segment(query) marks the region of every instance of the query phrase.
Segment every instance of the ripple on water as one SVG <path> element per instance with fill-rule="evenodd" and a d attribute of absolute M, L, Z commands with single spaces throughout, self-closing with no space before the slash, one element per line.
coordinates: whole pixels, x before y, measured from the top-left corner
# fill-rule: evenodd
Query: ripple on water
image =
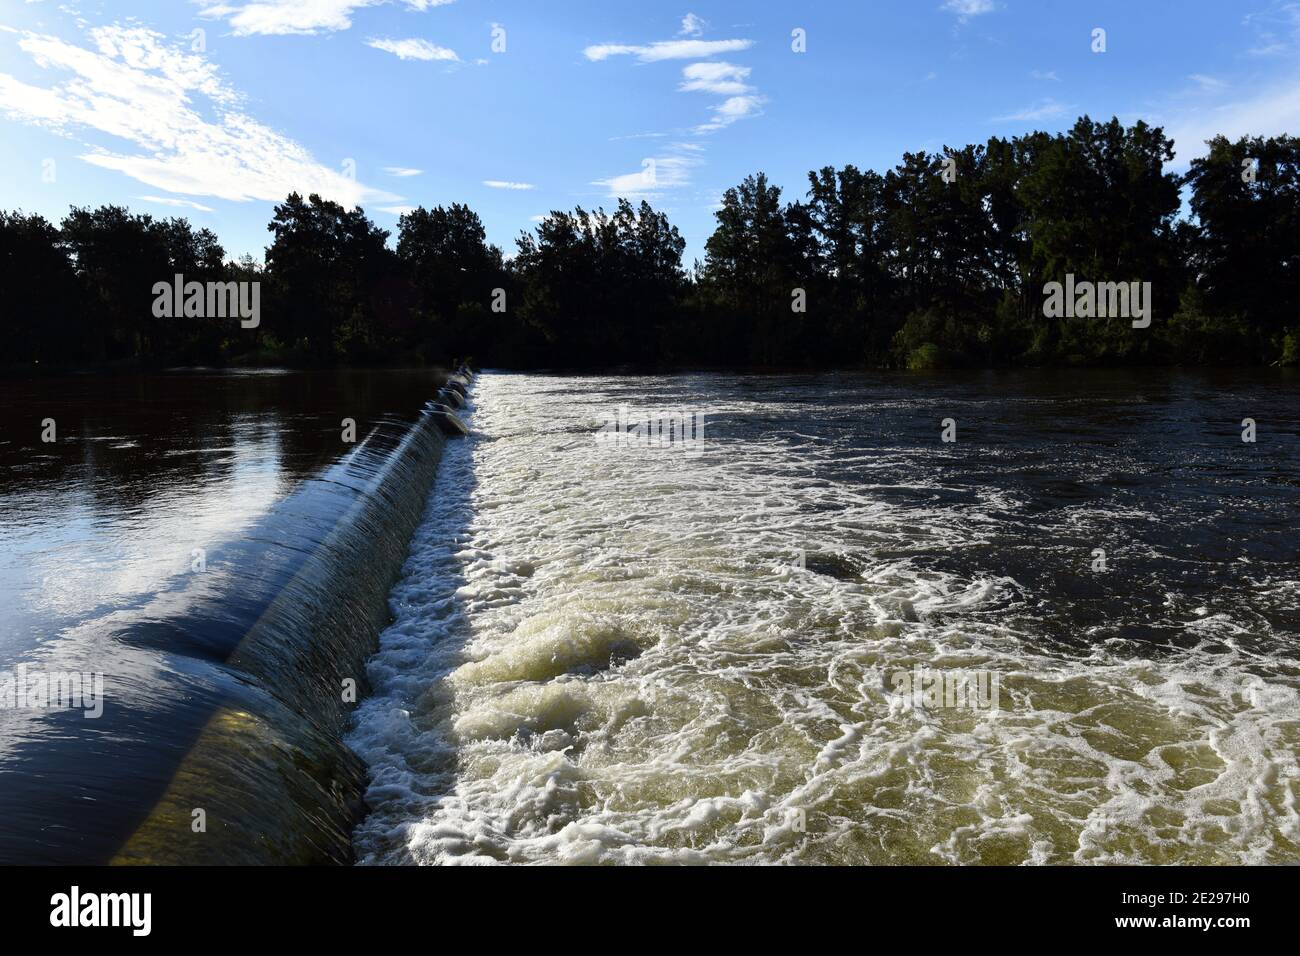
<path fill-rule="evenodd" d="M 918 404 L 841 385 L 802 404 L 797 428 L 769 396 L 747 396 L 744 380 L 707 377 L 664 379 L 566 379 L 482 374 L 472 393 L 473 438 L 451 445 L 392 602 L 395 617 L 370 668 L 375 694 L 361 705 L 349 742 L 370 764 L 369 814 L 355 834 L 364 863 L 620 862 L 981 863 L 1215 863 L 1300 861 L 1300 677 L 1294 636 L 1274 629 L 1298 589 L 1292 573 L 1256 567 L 1253 612 L 1224 589 L 1197 589 L 1197 575 L 1173 572 L 1200 524 L 1224 520 L 1214 512 L 1166 507 L 1153 533 L 1150 481 L 1114 481 L 1105 492 L 1078 474 L 1127 475 L 1132 447 L 1095 441 L 1050 481 L 1037 448 L 1021 482 L 1005 449 L 988 476 L 955 473 L 902 433 Z M 705 410 L 711 434 L 702 454 L 602 449 L 591 434 L 615 406 L 676 403 Z M 999 707 L 985 710 L 927 706 L 898 691 L 897 676 L 916 668 L 996 675 Z M 1162 570 L 1158 594 L 1140 577 L 1080 578 L 1098 541 L 1122 569 L 1127 555 Z M 1130 628 L 1179 640 L 1138 641 Z"/>

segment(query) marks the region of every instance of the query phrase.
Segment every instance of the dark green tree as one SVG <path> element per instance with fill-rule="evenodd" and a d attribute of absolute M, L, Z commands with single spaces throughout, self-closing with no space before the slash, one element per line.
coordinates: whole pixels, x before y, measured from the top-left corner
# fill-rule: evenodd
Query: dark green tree
<path fill-rule="evenodd" d="M 801 341 L 806 312 L 795 312 L 796 290 L 803 289 L 806 295 L 817 271 L 814 219 L 804 207 L 781 204 L 781 189 L 771 184 L 761 171 L 724 192 L 721 208 L 714 214 L 718 225 L 706 244 L 706 258 L 701 277 L 707 300 L 726 317 L 736 339 L 731 355 L 743 354 L 750 361 L 769 366 L 795 364 L 800 358 L 795 346 Z M 822 303 L 805 300 L 808 311 L 824 308 Z"/>
<path fill-rule="evenodd" d="M 3 365 L 48 365 L 96 356 L 102 346 L 100 326 L 91 324 L 89 312 L 82 307 L 81 288 L 58 229 L 41 216 L 0 212 L 0 337 L 5 343 Z"/>
<path fill-rule="evenodd" d="M 1068 134 L 1037 143 L 1018 190 L 1029 226 L 1031 288 L 1073 274 L 1077 280 L 1117 282 L 1151 282 L 1156 301 L 1154 314 L 1166 323 L 1176 308 L 1182 285 L 1173 222 L 1180 205 L 1179 177 L 1164 168 L 1174 158 L 1173 143 L 1159 128 L 1140 122 L 1127 129 L 1116 119 L 1103 123 L 1080 117 Z M 1039 359 L 1056 357 L 1068 361 L 1141 360 L 1149 358 L 1154 335 L 1132 329 L 1125 319 L 1043 319 L 1052 337 L 1040 339 Z"/>
<path fill-rule="evenodd" d="M 285 343 L 299 347 L 319 361 L 366 357 L 374 354 L 373 319 L 376 292 L 397 270 L 394 253 L 385 245 L 389 234 L 369 220 L 359 206 L 351 210 L 313 194 L 306 201 L 296 192 L 276 207 L 269 228 L 274 237 L 265 257 L 271 285 L 273 307 L 266 331 Z"/>
<path fill-rule="evenodd" d="M 1204 344 L 1181 356 L 1194 361 L 1209 347 L 1217 350 L 1222 360 L 1224 347 L 1235 347 L 1239 354 L 1231 357 L 1248 360 L 1300 362 L 1300 137 L 1242 137 L 1233 143 L 1221 136 L 1208 141 L 1208 153 L 1192 161 L 1186 180 L 1191 187 L 1190 206 L 1197 224 L 1187 235 L 1186 248 L 1196 271 L 1195 294 L 1188 294 L 1180 311 L 1180 331 L 1191 342 L 1202 339 Z M 1229 341 L 1217 341 L 1212 329 L 1239 322 L 1256 331 L 1252 337 L 1229 336 Z"/>
<path fill-rule="evenodd" d="M 674 306 L 686 281 L 680 264 L 685 242 L 663 214 L 655 212 L 645 200 L 636 209 L 624 198 L 612 214 L 597 210 L 554 211 L 539 224 L 532 234 L 522 233 L 518 240 L 514 271 L 523 290 L 522 316 L 540 333 L 555 352 L 557 364 L 611 365 L 655 360 Z"/>

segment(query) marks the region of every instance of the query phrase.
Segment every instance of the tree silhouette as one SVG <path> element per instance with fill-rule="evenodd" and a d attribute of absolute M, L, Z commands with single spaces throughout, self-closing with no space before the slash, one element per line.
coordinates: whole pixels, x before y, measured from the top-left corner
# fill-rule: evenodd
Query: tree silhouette
<path fill-rule="evenodd" d="M 724 192 L 703 260 L 688 274 L 681 267 L 685 241 L 663 212 L 621 198 L 614 209 L 554 211 L 517 239 L 513 259 L 488 242 L 479 215 L 461 203 L 416 209 L 400 217 L 394 242 L 359 209 L 295 192 L 274 209 L 265 261 L 228 262 L 215 234 L 180 219 L 157 220 L 113 205 L 72 209 L 57 227 L 40 216 L 0 212 L 0 331 L 8 370 L 87 365 L 274 362 L 281 364 L 445 364 L 465 358 L 506 367 L 720 366 L 911 367 L 1180 363 L 1300 364 L 1300 138 L 1215 137 L 1184 177 L 1170 171 L 1174 145 L 1159 127 L 1082 118 L 1063 134 L 1033 133 L 931 152 L 908 152 L 888 171 L 825 167 L 808 174 L 806 200 L 789 203 L 761 171 Z M 263 284 L 261 327 L 247 330 L 223 316 L 157 318 L 151 309 L 154 285 L 179 274 L 187 281 L 255 281 Z M 1044 315 L 1044 286 L 1069 276 L 1087 282 L 1152 283 L 1154 321 L 1136 330 L 1126 317 L 1070 318 Z"/>

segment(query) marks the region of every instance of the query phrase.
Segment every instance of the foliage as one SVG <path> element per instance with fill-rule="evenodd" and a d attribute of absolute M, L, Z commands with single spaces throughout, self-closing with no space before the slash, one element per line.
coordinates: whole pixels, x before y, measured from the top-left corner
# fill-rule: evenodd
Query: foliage
<path fill-rule="evenodd" d="M 265 263 L 228 261 L 215 235 L 179 219 L 158 220 L 115 206 L 72 210 L 57 227 L 39 216 L 0 212 L 0 325 L 4 367 L 145 363 L 442 364 L 465 358 L 502 367 L 657 365 L 807 367 L 882 365 L 917 368 L 1140 363 L 1300 364 L 1300 138 L 1216 137 L 1183 177 L 1169 171 L 1174 145 L 1160 128 L 1083 118 L 1063 134 L 1034 133 L 930 153 L 909 153 L 883 174 L 849 165 L 810 171 L 805 200 L 790 202 L 760 171 L 724 193 L 702 263 L 683 269 L 684 240 L 663 212 L 621 199 L 614 210 L 553 211 L 518 239 L 512 259 L 490 244 L 479 216 L 463 204 L 416 209 L 401 216 L 394 240 L 360 209 L 294 193 L 274 209 Z M 178 274 L 188 281 L 257 281 L 263 285 L 261 324 L 249 330 L 223 318 L 156 318 L 152 286 Z M 1043 287 L 1069 275 L 1080 281 L 1151 283 L 1152 326 L 1134 329 L 1128 319 L 1046 317 Z"/>

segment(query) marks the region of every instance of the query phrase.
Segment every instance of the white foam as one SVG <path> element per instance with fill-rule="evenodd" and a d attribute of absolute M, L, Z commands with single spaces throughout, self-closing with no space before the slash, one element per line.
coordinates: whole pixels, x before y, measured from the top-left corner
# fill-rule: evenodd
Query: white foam
<path fill-rule="evenodd" d="M 593 441 L 594 427 L 620 402 L 660 408 L 695 390 L 708 417 L 773 414 L 771 403 L 711 395 L 705 380 L 563 378 L 483 374 L 474 384 L 470 414 L 475 436 L 449 445 L 426 517 L 391 601 L 395 618 L 369 671 L 376 692 L 361 705 L 349 742 L 371 766 L 370 813 L 355 835 L 362 862 L 481 863 L 521 862 L 1222 863 L 1296 861 L 1300 677 L 1239 641 L 1252 626 L 1211 605 L 1185 631 L 1216 645 L 1143 656 L 1124 640 L 1094 645 L 1087 654 L 1052 651 L 1022 607 L 1037 596 L 1006 574 L 970 578 L 918 565 L 913 556 L 985 544 L 1016 495 L 988 488 L 954 504 L 937 504 L 922 470 L 908 479 L 915 496 L 881 495 L 904 449 L 853 458 L 860 484 L 822 480 L 822 465 L 844 466 L 846 450 L 792 427 L 742 441 L 717 428 L 699 457 L 671 449 L 610 449 Z M 992 670 L 1000 679 L 1001 709 L 980 711 L 901 706 L 888 675 L 915 667 Z M 833 575 L 796 567 L 798 554 L 848 556 L 863 573 Z"/>

